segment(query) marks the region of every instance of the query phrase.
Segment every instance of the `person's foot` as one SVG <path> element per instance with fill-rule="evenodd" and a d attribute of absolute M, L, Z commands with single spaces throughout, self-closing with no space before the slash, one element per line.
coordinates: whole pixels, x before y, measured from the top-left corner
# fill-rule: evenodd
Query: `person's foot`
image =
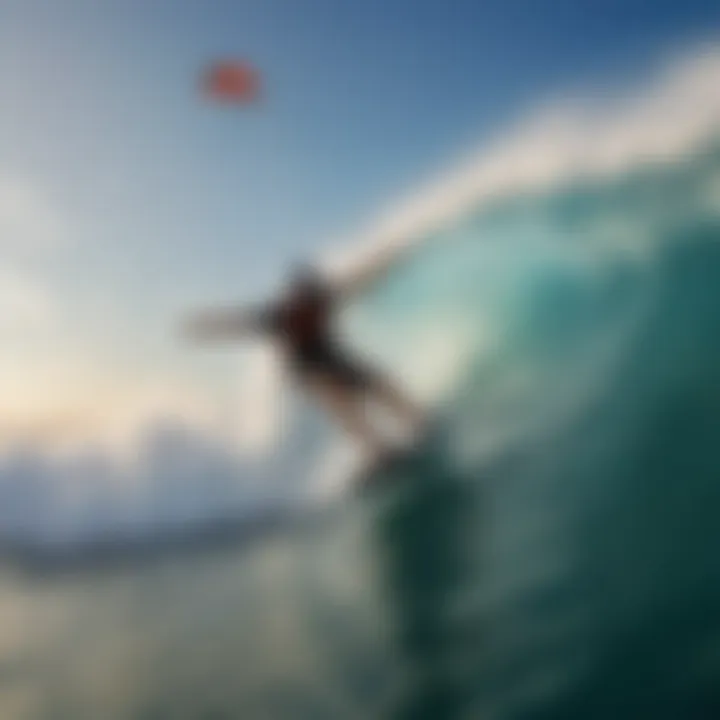
<path fill-rule="evenodd" d="M 362 473 L 361 479 L 359 483 L 360 488 L 368 490 L 385 481 L 387 477 L 384 473 L 391 468 L 393 464 L 398 458 L 402 456 L 402 449 L 386 446 L 381 449 L 376 449 L 371 460 L 369 462 Z"/>
<path fill-rule="evenodd" d="M 375 450 L 373 459 L 371 463 L 374 472 L 380 471 L 389 465 L 395 458 L 398 454 L 399 450 L 391 446 L 387 445 Z"/>

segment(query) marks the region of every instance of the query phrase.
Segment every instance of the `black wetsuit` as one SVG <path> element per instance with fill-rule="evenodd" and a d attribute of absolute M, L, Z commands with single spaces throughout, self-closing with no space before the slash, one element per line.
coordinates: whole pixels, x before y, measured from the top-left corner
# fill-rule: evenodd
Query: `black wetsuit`
<path fill-rule="evenodd" d="M 294 304 L 290 303 L 273 307 L 261 313 L 260 324 L 262 329 L 278 337 L 286 348 L 292 370 L 301 378 L 317 375 L 326 375 L 353 389 L 366 389 L 374 382 L 374 374 L 362 363 L 341 348 L 332 331 L 332 315 L 337 302 L 331 290 L 323 287 L 317 289 Z"/>

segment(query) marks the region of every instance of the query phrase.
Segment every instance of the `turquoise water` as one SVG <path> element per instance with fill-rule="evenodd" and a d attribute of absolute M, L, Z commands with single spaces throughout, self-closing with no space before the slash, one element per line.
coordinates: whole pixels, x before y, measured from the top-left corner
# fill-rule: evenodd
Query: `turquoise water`
<path fill-rule="evenodd" d="M 420 393 L 442 365 L 447 376 L 438 431 L 421 453 L 371 496 L 349 497 L 311 512 L 304 523 L 261 542 L 198 554 L 178 554 L 152 563 L 39 575 L 8 566 L 0 576 L 0 717 L 63 720 L 130 718 L 712 718 L 720 716 L 720 588 L 720 509 L 720 153 L 707 151 L 666 166 L 644 167 L 618 178 L 514 197 L 475 209 L 430 242 L 358 311 L 351 328 Z M 431 364 L 416 343 L 443 350 Z"/>

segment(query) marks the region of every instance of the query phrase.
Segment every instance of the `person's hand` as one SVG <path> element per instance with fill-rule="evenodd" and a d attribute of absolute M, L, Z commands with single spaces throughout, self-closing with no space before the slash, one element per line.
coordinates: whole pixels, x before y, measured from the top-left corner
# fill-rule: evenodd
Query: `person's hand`
<path fill-rule="evenodd" d="M 227 341 L 236 340 L 253 329 L 253 314 L 244 309 L 229 308 L 225 309 L 201 311 L 190 315 L 181 323 L 181 333 L 183 337 L 194 342 L 217 341 Z"/>

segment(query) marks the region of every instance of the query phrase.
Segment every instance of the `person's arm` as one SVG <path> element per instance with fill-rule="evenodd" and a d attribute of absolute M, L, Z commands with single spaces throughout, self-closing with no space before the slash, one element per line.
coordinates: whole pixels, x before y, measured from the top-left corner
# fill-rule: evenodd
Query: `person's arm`
<path fill-rule="evenodd" d="M 241 339 L 249 334 L 269 331 L 271 323 L 270 318 L 271 312 L 254 308 L 248 308 L 228 307 L 230 308 L 204 310 L 190 316 L 182 323 L 182 333 L 188 339 L 201 342 L 229 342 Z"/>
<path fill-rule="evenodd" d="M 382 281 L 406 256 L 410 248 L 408 244 L 394 244 L 373 250 L 354 262 L 337 276 L 332 283 L 334 290 L 346 300 L 351 300 L 361 294 L 371 290 L 373 286 Z"/>

